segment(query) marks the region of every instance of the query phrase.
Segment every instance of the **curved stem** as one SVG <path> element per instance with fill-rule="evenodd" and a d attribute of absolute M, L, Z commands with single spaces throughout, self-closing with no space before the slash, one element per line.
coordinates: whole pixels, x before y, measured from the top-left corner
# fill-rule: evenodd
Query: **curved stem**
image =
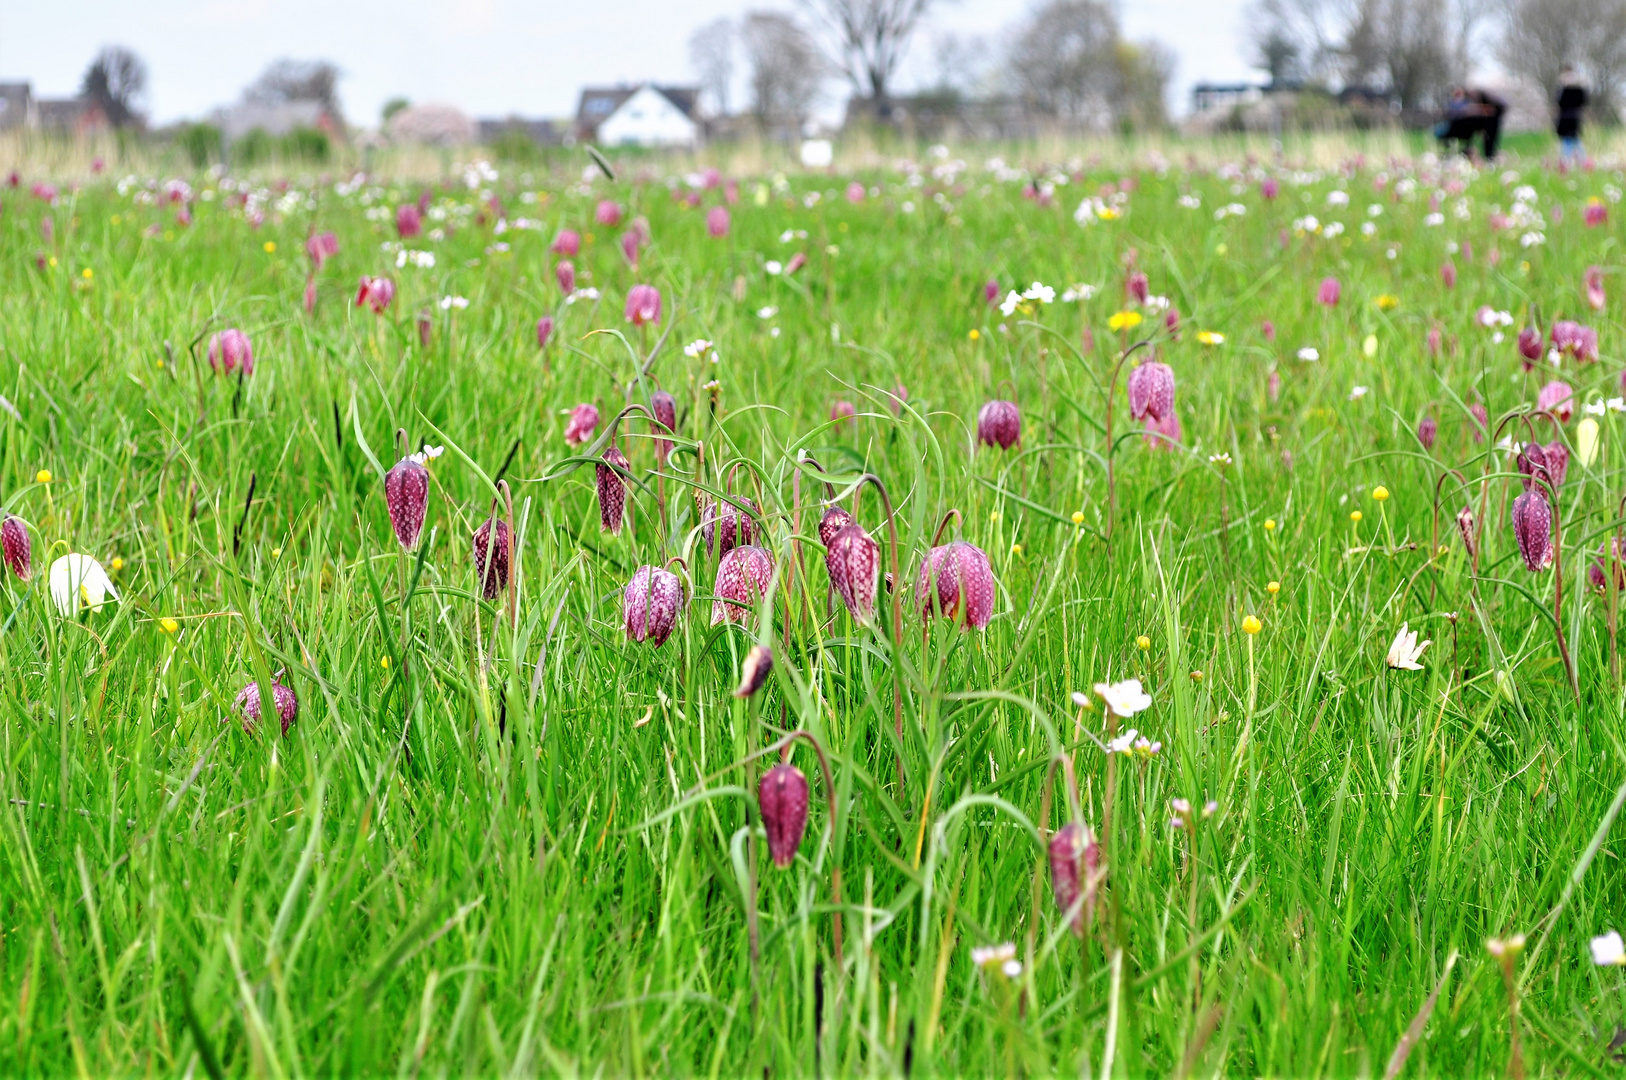
<path fill-rule="evenodd" d="M 1110 562 L 1114 530 L 1115 478 L 1113 462 L 1113 450 L 1112 427 L 1117 380 L 1123 366 L 1134 353 L 1150 345 L 1152 338 L 1144 338 L 1123 351 L 1113 368 L 1107 388 L 1105 407 L 1106 466 L 1108 490 L 1108 508 L 1105 534 L 1108 559 Z"/>
<path fill-rule="evenodd" d="M 942 518 L 933 535 L 930 547 L 937 547 L 942 534 L 951 518 L 958 524 L 963 520 L 961 514 L 957 509 L 951 508 Z"/>
<path fill-rule="evenodd" d="M 874 473 L 864 473 L 856 482 L 855 493 L 866 481 L 877 489 L 886 518 L 894 585 L 891 590 L 893 655 L 891 661 L 893 673 L 895 708 L 895 734 L 899 743 L 897 764 L 900 802 L 903 798 L 904 786 L 902 739 L 902 705 L 901 654 L 903 649 L 901 599 L 901 570 L 893 508 L 884 483 Z"/>
<path fill-rule="evenodd" d="M 796 729 L 787 736 L 782 753 L 788 759 L 791 743 L 798 738 L 806 740 L 813 748 L 818 758 L 824 782 L 831 838 L 830 845 L 832 868 L 832 887 L 833 897 L 832 926 L 837 973 L 840 974 L 843 954 L 843 903 L 841 865 L 836 849 L 837 835 L 836 799 L 832 773 L 824 749 L 815 736 L 804 729 Z"/>

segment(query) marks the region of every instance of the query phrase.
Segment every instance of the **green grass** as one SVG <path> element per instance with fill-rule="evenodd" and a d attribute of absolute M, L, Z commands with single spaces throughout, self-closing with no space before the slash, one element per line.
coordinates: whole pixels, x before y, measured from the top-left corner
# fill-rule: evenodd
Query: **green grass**
<path fill-rule="evenodd" d="M 1495 421 L 1535 400 L 1511 340 L 1528 307 L 1598 326 L 1604 360 L 1563 373 L 1584 400 L 1620 393 L 1619 278 L 1604 313 L 1584 309 L 1582 269 L 1618 270 L 1620 207 L 1602 229 L 1582 226 L 1582 208 L 1619 174 L 1522 172 L 1550 219 L 1537 247 L 1487 223 L 1514 195 L 1496 172 L 1464 176 L 1470 218 L 1428 227 L 1427 163 L 1299 177 L 1266 203 L 1253 179 L 1142 169 L 1118 219 L 1080 227 L 1071 211 L 1119 172 L 1081 172 L 1043 207 L 975 161 L 953 180 L 866 172 L 879 196 L 849 205 L 843 178 L 746 179 L 725 240 L 656 181 L 612 184 L 509 170 L 484 186 L 541 228 L 498 234 L 458 174 L 437 195 L 436 267 L 394 269 L 393 226 L 364 212 L 417 197 L 417 183 L 337 194 L 332 178 L 263 191 L 258 231 L 203 177 L 191 227 L 103 181 L 46 206 L 19 188 L 3 199 L 0 326 L 0 491 L 34 532 L 34 580 L 6 579 L 0 651 L 0 1073 L 51 1074 L 1071 1074 L 1376 1075 L 1437 986 L 1407 1075 L 1501 1075 L 1510 1060 L 1509 996 L 1486 939 L 1528 934 L 1518 969 L 1522 1063 L 1533 1076 L 1615 1070 L 1607 1045 L 1626 1015 L 1620 973 L 1591 966 L 1587 939 L 1626 922 L 1626 888 L 1610 806 L 1626 776 L 1622 684 L 1611 672 L 1610 598 L 1587 585 L 1586 559 L 1618 521 L 1626 430 L 1607 412 L 1595 462 L 1572 461 L 1562 490 L 1563 627 L 1581 692 L 1573 699 L 1552 632 L 1553 573 L 1525 571 L 1508 524 L 1512 463 L 1472 438 L 1466 403 L 1483 399 Z M 891 496 L 905 583 L 941 521 L 990 554 L 1000 587 L 988 629 L 923 633 L 910 593 L 900 641 L 831 607 L 815 526 L 826 495 L 806 450 L 839 494 L 871 471 Z M 1184 447 L 1154 452 L 1130 420 L 1112 331 L 1130 255 L 1184 315 L 1181 337 L 1153 345 L 1176 371 Z M 591 469 L 562 441 L 566 409 L 593 400 L 607 420 L 655 380 L 679 399 L 679 448 L 659 480 L 642 419 L 621 428 L 639 486 L 627 532 L 601 534 Z M 695 485 L 754 499 L 780 570 L 771 597 L 745 626 L 709 628 L 713 570 L 696 535 Z M 808 834 L 790 870 L 768 862 L 752 796 L 770 750 L 799 728 L 828 753 L 836 804 L 805 741 L 792 754 L 814 789 Z M 1053 903 L 1039 839 L 1071 817 L 1062 760 L 1105 850 L 1101 903 L 1086 937 L 1073 937 Z M 682 556 L 693 595 L 673 638 L 658 650 L 623 639 L 619 591 L 636 566 Z M 422 557 L 398 550 L 381 493 L 397 430 L 449 449 L 436 460 Z M 470 543 L 505 461 L 517 525 L 515 609 L 478 600 Z M 1104 718 L 1069 695 L 1134 676 L 1154 701 L 1129 723 L 1163 744 L 1151 760 L 1103 756 Z M 67 619 L 50 604 L 45 568 L 69 549 L 112 566 L 123 602 Z M 280 668 L 301 702 L 292 731 L 244 734 L 231 707 L 239 688 Z M 561 224 L 595 234 L 575 263 L 603 301 L 562 305 L 546 247 Z M 647 218 L 653 241 L 635 274 L 591 208 L 608 195 Z M 1021 449 L 972 451 L 975 411 L 994 396 L 1023 407 Z M 207 333 L 234 324 L 254 339 L 255 375 L 222 379 L 201 360 Z M 1005 318 L 981 299 L 986 279 L 1055 286 L 1058 302 Z M 310 227 L 339 233 L 314 318 L 301 310 Z M 1383 655 L 1403 621 L 1433 640 L 1419 672 L 1389 670 Z M 776 671 L 754 699 L 731 697 L 746 650 L 772 642 Z M 392 274 L 401 292 L 382 319 L 350 304 L 360 274 Z M 633 281 L 662 289 L 664 322 L 636 331 L 620 314 Z M 1016 980 L 972 966 L 970 948 L 1007 941 L 1024 967 Z M 1453 525 L 1470 494 L 1483 528 L 1476 571 Z M 1219 804 L 1189 830 L 1171 828 L 1171 798 Z M 1439 280 L 1448 240 L 1473 245 L 1453 291 Z M 1503 343 L 1473 321 L 1481 303 L 1514 313 Z M 855 513 L 885 545 L 880 499 L 865 489 Z M 1304 213 L 1347 226 L 1341 238 L 1292 234 Z M 810 262 L 792 278 L 763 269 L 801 250 Z M 1325 275 L 1344 285 L 1336 309 L 1313 302 Z M 1440 422 L 1432 454 L 1413 435 L 1425 412 Z M 827 422 L 837 399 L 859 403 L 855 425 Z M 547 312 L 560 326 L 544 353 L 533 326 Z M 716 342 L 716 365 L 682 351 L 695 338 Z M 895 417 L 883 392 L 902 382 L 910 406 Z M 1093 300 L 1060 302 L 1073 282 L 1099 286 Z"/>

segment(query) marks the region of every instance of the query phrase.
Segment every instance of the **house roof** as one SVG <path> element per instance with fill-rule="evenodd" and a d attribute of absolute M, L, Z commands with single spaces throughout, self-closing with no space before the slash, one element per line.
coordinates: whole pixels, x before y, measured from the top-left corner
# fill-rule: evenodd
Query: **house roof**
<path fill-rule="evenodd" d="M 604 88 L 584 88 L 581 94 L 575 126 L 589 136 L 607 119 L 638 91 L 648 85 L 668 99 L 677 109 L 690 119 L 697 119 L 697 105 L 700 91 L 698 87 L 664 86 L 649 84 L 638 84 Z"/>

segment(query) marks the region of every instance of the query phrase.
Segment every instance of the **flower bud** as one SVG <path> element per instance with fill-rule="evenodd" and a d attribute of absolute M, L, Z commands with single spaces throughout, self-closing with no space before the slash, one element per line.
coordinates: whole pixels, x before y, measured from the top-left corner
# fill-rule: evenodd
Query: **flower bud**
<path fill-rule="evenodd" d="M 760 690 L 773 668 L 772 649 L 761 645 L 753 645 L 742 663 L 740 683 L 732 695 L 737 698 L 749 698 Z"/>
<path fill-rule="evenodd" d="M 821 542 L 828 550 L 836 534 L 849 525 L 853 524 L 855 520 L 850 513 L 838 506 L 833 506 L 826 510 L 820 521 L 818 528 Z"/>
<path fill-rule="evenodd" d="M 988 557 L 982 550 L 967 542 L 958 540 L 931 550 L 922 564 L 916 583 L 916 594 L 924 618 L 929 618 L 935 609 L 952 621 L 960 621 L 965 628 L 983 629 L 991 619 L 996 585 Z"/>
<path fill-rule="evenodd" d="M 249 338 L 241 329 L 229 328 L 211 336 L 208 348 L 208 358 L 211 368 L 219 374 L 232 375 L 241 367 L 244 375 L 253 375 L 254 361 L 252 348 Z"/>
<path fill-rule="evenodd" d="M 1020 442 L 1021 416 L 1020 411 L 1014 403 L 1000 400 L 986 402 L 979 411 L 977 419 L 977 437 L 980 444 L 1008 449 Z"/>
<path fill-rule="evenodd" d="M 398 206 L 395 216 L 395 221 L 399 238 L 403 240 L 415 238 L 422 233 L 422 218 L 418 206 L 412 202 Z"/>
<path fill-rule="evenodd" d="M 387 506 L 393 530 L 403 548 L 412 550 L 416 545 L 426 518 L 429 483 L 429 472 L 422 463 L 410 456 L 401 458 L 386 474 L 384 487 Z"/>
<path fill-rule="evenodd" d="M 1516 542 L 1525 565 L 1532 572 L 1538 572 L 1547 568 L 1553 561 L 1552 528 L 1552 512 L 1544 494 L 1538 491 L 1526 491 L 1514 500 L 1512 511 L 1512 521 Z"/>
<path fill-rule="evenodd" d="M 539 348 L 545 348 L 553 332 L 555 323 L 552 316 L 542 316 L 536 324 L 536 335 Z"/>
<path fill-rule="evenodd" d="M 651 640 L 658 649 L 670 635 L 684 606 L 684 592 L 681 579 L 667 570 L 646 564 L 637 570 L 623 591 L 623 613 L 624 629 L 628 639 L 635 642 Z"/>
<path fill-rule="evenodd" d="M 675 434 L 677 421 L 675 400 L 671 394 L 663 390 L 656 390 L 651 397 L 651 410 L 655 422 L 669 433 Z M 665 439 L 655 439 L 655 448 L 657 459 L 660 463 L 664 464 L 673 446 L 672 441 Z"/>
<path fill-rule="evenodd" d="M 708 234 L 714 238 L 720 238 L 726 236 L 730 229 L 730 216 L 728 210 L 722 206 L 714 206 L 708 212 L 706 218 L 706 226 Z"/>
<path fill-rule="evenodd" d="M 19 580 L 26 581 L 31 577 L 31 537 L 23 520 L 5 511 L 3 520 L 0 524 L 0 547 L 3 551 L 4 561 Z"/>
<path fill-rule="evenodd" d="M 1059 911 L 1065 916 L 1083 896 L 1084 902 L 1073 915 L 1071 926 L 1076 935 L 1083 936 L 1093 902 L 1094 888 L 1091 880 L 1099 865 L 1100 847 L 1087 826 L 1073 821 L 1054 834 L 1048 846 L 1053 895 Z"/>
<path fill-rule="evenodd" d="M 575 291 L 576 281 L 576 269 L 570 260 L 566 259 L 560 261 L 555 267 L 555 275 L 561 291 L 566 297 Z"/>
<path fill-rule="evenodd" d="M 758 787 L 759 808 L 768 842 L 770 856 L 775 866 L 781 869 L 791 866 L 804 835 L 808 819 L 809 785 L 801 771 L 786 761 L 764 772 Z"/>
<path fill-rule="evenodd" d="M 1456 522 L 1466 550 L 1471 560 L 1477 556 L 1477 532 L 1475 522 L 1470 505 L 1465 504 L 1456 517 Z"/>
<path fill-rule="evenodd" d="M 878 587 L 881 560 L 879 544 L 856 521 L 840 529 L 827 545 L 826 565 L 831 584 L 856 620 L 867 623 L 873 616 Z"/>
<path fill-rule="evenodd" d="M 242 689 L 234 702 L 239 713 L 243 730 L 251 735 L 257 730 L 262 714 L 261 694 L 258 682 L 252 682 Z M 273 702 L 280 721 L 282 733 L 285 737 L 298 715 L 298 701 L 293 689 L 274 681 L 271 686 Z"/>
<path fill-rule="evenodd" d="M 509 525 L 494 514 L 485 520 L 474 533 L 472 543 L 477 575 L 482 587 L 482 595 L 485 600 L 494 600 L 500 591 L 509 585 L 511 536 Z"/>
<path fill-rule="evenodd" d="M 602 461 L 595 465 L 598 498 L 601 517 L 601 530 L 618 535 L 622 528 L 626 495 L 626 482 L 620 471 L 630 469 L 630 462 L 620 450 L 612 444 L 602 453 Z"/>
<path fill-rule="evenodd" d="M 1437 420 L 1431 415 L 1425 415 L 1419 423 L 1417 431 L 1418 440 L 1423 446 L 1425 450 L 1431 451 L 1436 443 L 1438 431 Z"/>
<path fill-rule="evenodd" d="M 731 549 L 722 558 L 718 567 L 711 621 L 712 627 L 727 622 L 741 622 L 749 616 L 755 604 L 767 588 L 773 573 L 772 557 L 764 548 L 747 545 Z"/>

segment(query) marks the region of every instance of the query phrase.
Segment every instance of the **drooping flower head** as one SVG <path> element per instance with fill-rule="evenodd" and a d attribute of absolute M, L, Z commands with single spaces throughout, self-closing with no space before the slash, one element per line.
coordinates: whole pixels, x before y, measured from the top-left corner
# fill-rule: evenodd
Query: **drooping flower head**
<path fill-rule="evenodd" d="M 1071 822 L 1053 835 L 1048 846 L 1048 853 L 1053 895 L 1058 910 L 1064 916 L 1073 911 L 1071 927 L 1075 935 L 1083 936 L 1089 918 L 1095 889 L 1094 877 L 1099 867 L 1100 847 L 1090 829 L 1080 822 Z"/>
<path fill-rule="evenodd" d="M 658 431 L 663 428 L 668 434 L 675 434 L 677 421 L 675 400 L 672 395 L 664 390 L 656 390 L 651 397 L 651 410 Z M 658 462 L 664 464 L 673 446 L 671 440 L 658 438 L 655 441 L 655 450 Z"/>
<path fill-rule="evenodd" d="M 232 375 L 241 367 L 244 375 L 252 375 L 254 367 L 253 351 L 248 335 L 238 328 L 228 328 L 212 335 L 208 347 L 208 357 L 211 368 L 219 374 Z"/>
<path fill-rule="evenodd" d="M 636 284 L 629 291 L 625 305 L 625 318 L 636 326 L 659 323 L 661 318 L 661 297 L 659 292 L 654 286 L 646 284 Z"/>
<path fill-rule="evenodd" d="M 1438 423 L 1432 415 L 1425 415 L 1418 424 L 1417 433 L 1418 440 L 1423 446 L 1425 450 L 1431 451 L 1437 439 L 1438 429 Z"/>
<path fill-rule="evenodd" d="M 1606 297 L 1603 281 L 1603 272 L 1600 266 L 1589 266 L 1586 270 L 1584 276 L 1584 290 L 1588 305 L 1594 310 L 1602 310 L 1606 304 Z"/>
<path fill-rule="evenodd" d="M 1279 182 L 1273 177 L 1265 177 L 1260 184 L 1260 192 L 1262 197 L 1268 201 L 1272 201 L 1278 197 L 1279 193 Z"/>
<path fill-rule="evenodd" d="M 977 439 L 980 444 L 1008 449 L 1020 441 L 1021 425 L 1021 412 L 1013 402 L 993 399 L 982 406 L 977 417 Z"/>
<path fill-rule="evenodd" d="M 839 506 L 830 506 L 822 516 L 818 527 L 821 543 L 828 549 L 837 533 L 855 521 L 851 514 Z"/>
<path fill-rule="evenodd" d="M 1181 443 L 1183 432 L 1176 410 L 1171 408 L 1166 416 L 1156 419 L 1148 418 L 1145 423 L 1144 441 L 1151 448 L 1172 451 Z"/>
<path fill-rule="evenodd" d="M 806 777 L 792 764 L 784 761 L 765 772 L 759 782 L 758 793 L 759 806 L 771 858 L 775 866 L 781 869 L 789 867 L 794 860 L 804 835 L 808 819 L 809 787 Z"/>
<path fill-rule="evenodd" d="M 619 203 L 612 200 L 606 199 L 600 201 L 595 208 L 595 219 L 598 224 L 609 227 L 615 227 L 623 217 L 623 210 Z"/>
<path fill-rule="evenodd" d="M 312 234 L 306 240 L 306 253 L 315 271 L 319 271 L 327 260 L 335 256 L 339 250 L 339 244 L 335 232 L 326 231 Z"/>
<path fill-rule="evenodd" d="M 719 556 L 724 556 L 737 546 L 754 544 L 758 527 L 754 517 L 740 506 L 754 510 L 755 506 L 750 499 L 735 495 L 731 500 L 707 501 L 701 515 L 701 527 L 702 537 L 708 556 L 716 543 Z"/>
<path fill-rule="evenodd" d="M 555 265 L 555 275 L 561 291 L 567 297 L 575 291 L 576 283 L 576 271 L 573 263 L 568 259 L 562 259 Z"/>
<path fill-rule="evenodd" d="M 1514 501 L 1512 511 L 1512 523 L 1519 552 L 1527 568 L 1532 572 L 1539 572 L 1551 565 L 1554 553 L 1552 541 L 1552 511 L 1545 494 L 1541 491 L 1529 490 L 1518 496 Z"/>
<path fill-rule="evenodd" d="M 1478 547 L 1476 523 L 1470 505 L 1465 504 L 1456 516 L 1457 525 L 1467 553 L 1471 559 L 1477 558 Z"/>
<path fill-rule="evenodd" d="M 235 706 L 238 711 L 241 725 L 246 733 L 253 734 L 257 729 L 262 716 L 262 704 L 259 682 L 251 682 L 240 691 L 235 700 Z M 298 715 L 298 701 L 293 689 L 273 680 L 271 689 L 273 704 L 279 719 L 282 733 L 285 738 Z"/>
<path fill-rule="evenodd" d="M 601 530 L 618 535 L 623 525 L 626 494 L 626 481 L 619 470 L 630 470 L 630 461 L 613 443 L 601 454 L 602 460 L 595 465 L 597 493 L 601 516 Z"/>
<path fill-rule="evenodd" d="M 103 566 L 92 557 L 78 553 L 70 553 L 57 558 L 51 565 L 48 575 L 49 590 L 55 607 L 63 617 L 72 618 L 81 611 L 99 612 L 109 599 L 116 602 L 120 600 L 119 594 Z"/>
<path fill-rule="evenodd" d="M 578 255 L 581 244 L 581 236 L 576 230 L 568 229 L 561 229 L 550 247 L 550 251 L 554 254 L 573 258 Z"/>
<path fill-rule="evenodd" d="M 1589 565 L 1588 572 L 1590 582 L 1595 589 L 1603 592 L 1609 584 L 1610 576 L 1608 571 L 1612 567 L 1614 589 L 1618 592 L 1626 589 L 1626 554 L 1623 550 L 1618 535 L 1600 544 L 1598 551 L 1598 558 Z"/>
<path fill-rule="evenodd" d="M 714 238 L 721 238 L 727 236 L 730 230 L 730 215 L 725 206 L 714 206 L 708 212 L 706 218 L 706 226 L 708 234 Z"/>
<path fill-rule="evenodd" d="M 1599 357 L 1598 337 L 1596 329 L 1568 320 L 1558 320 L 1553 323 L 1550 332 L 1551 346 L 1562 356 L 1585 362 L 1597 361 Z"/>
<path fill-rule="evenodd" d="M 21 518 L 4 511 L 4 517 L 0 524 L 0 549 L 3 553 L 5 563 L 19 580 L 26 581 L 31 578 L 31 538 L 26 524 Z"/>
<path fill-rule="evenodd" d="M 831 584 L 856 620 L 866 623 L 873 617 L 881 565 L 880 546 L 858 523 L 852 522 L 838 530 L 827 544 L 826 565 Z"/>
<path fill-rule="evenodd" d="M 749 617 L 757 602 L 766 591 L 773 573 L 773 563 L 769 551 L 749 544 L 731 548 L 722 558 L 718 567 L 711 619 L 712 626 L 743 621 Z"/>
<path fill-rule="evenodd" d="M 856 408 L 853 402 L 843 400 L 833 403 L 830 412 L 830 420 L 835 421 L 853 421 L 856 415 Z"/>
<path fill-rule="evenodd" d="M 931 550 L 922 563 L 916 583 L 916 595 L 923 617 L 928 618 L 936 611 L 969 629 L 982 629 L 991 621 L 996 586 L 989 559 L 984 551 L 965 541 L 958 540 Z"/>
<path fill-rule="evenodd" d="M 1450 289 L 1455 288 L 1457 281 L 1457 271 L 1453 262 L 1447 260 L 1441 265 L 1440 272 L 1442 282 L 1446 289 Z"/>
<path fill-rule="evenodd" d="M 403 240 L 410 239 L 417 237 L 422 234 L 422 215 L 416 203 L 405 203 L 398 207 L 395 216 L 395 222 L 399 238 Z"/>
<path fill-rule="evenodd" d="M 1174 405 L 1175 377 L 1171 367 L 1160 362 L 1147 361 L 1134 368 L 1127 378 L 1127 389 L 1132 417 L 1137 420 L 1158 420 L 1172 414 Z"/>
<path fill-rule="evenodd" d="M 1584 221 L 1587 227 L 1598 227 L 1605 223 L 1608 217 L 1607 206 L 1595 197 L 1589 200 L 1584 211 Z"/>
<path fill-rule="evenodd" d="M 415 454 L 402 457 L 386 474 L 384 487 L 388 511 L 394 533 L 403 548 L 410 550 L 416 546 L 426 519 L 429 485 L 429 471 Z"/>
<path fill-rule="evenodd" d="M 1549 413 L 1562 423 L 1567 423 L 1573 414 L 1574 404 L 1573 388 L 1566 382 L 1555 380 L 1544 385 L 1538 393 L 1537 406 L 1538 411 Z"/>
<path fill-rule="evenodd" d="M 593 404 L 584 402 L 579 404 L 572 409 L 564 434 L 568 446 L 575 447 L 592 440 L 600 419 L 598 410 Z"/>
<path fill-rule="evenodd" d="M 1136 304 L 1143 305 L 1147 303 L 1150 294 L 1148 277 L 1144 272 L 1136 270 L 1127 274 L 1125 282 L 1126 294 Z"/>
<path fill-rule="evenodd" d="M 1469 406 L 1469 412 L 1474 421 L 1470 428 L 1475 443 L 1482 442 L 1488 431 L 1489 416 L 1484 403 L 1476 402 Z"/>
<path fill-rule="evenodd" d="M 773 668 L 773 656 L 771 648 L 758 644 L 752 646 L 741 665 L 741 680 L 732 695 L 737 698 L 748 698 L 753 696 L 762 688 Z"/>
<path fill-rule="evenodd" d="M 1336 306 L 1339 302 L 1341 294 L 1341 285 L 1337 278 L 1329 276 L 1323 279 L 1318 288 L 1316 299 L 1319 304 L 1329 307 Z"/>
<path fill-rule="evenodd" d="M 553 332 L 555 324 L 553 316 L 542 316 L 536 324 L 536 335 L 538 347 L 545 348 Z"/>
<path fill-rule="evenodd" d="M 628 264 L 635 270 L 637 269 L 642 245 L 640 237 L 635 231 L 630 230 L 622 234 L 620 244 L 623 255 Z"/>
<path fill-rule="evenodd" d="M 482 595 L 485 600 L 494 600 L 502 589 L 508 588 L 511 557 L 511 532 L 508 524 L 493 512 L 473 534 L 472 545 L 478 579 L 481 583 Z"/>
<path fill-rule="evenodd" d="M 682 582 L 677 575 L 659 567 L 644 565 L 637 570 L 623 591 L 623 622 L 627 639 L 636 642 L 651 640 L 658 649 L 671 634 L 683 609 L 685 600 Z"/>
<path fill-rule="evenodd" d="M 997 279 L 990 278 L 985 284 L 983 290 L 985 301 L 987 305 L 992 306 L 999 302 L 1001 287 Z"/>
<path fill-rule="evenodd" d="M 1538 327 L 1530 323 L 1520 330 L 1517 339 L 1517 347 L 1526 371 L 1532 370 L 1534 364 L 1542 359 L 1544 350 L 1543 345 L 1543 337 Z"/>
<path fill-rule="evenodd" d="M 390 306 L 395 296 L 395 284 L 391 279 L 383 277 L 376 278 L 363 275 L 360 279 L 357 295 L 355 301 L 356 306 L 366 306 L 376 314 L 382 315 Z"/>

